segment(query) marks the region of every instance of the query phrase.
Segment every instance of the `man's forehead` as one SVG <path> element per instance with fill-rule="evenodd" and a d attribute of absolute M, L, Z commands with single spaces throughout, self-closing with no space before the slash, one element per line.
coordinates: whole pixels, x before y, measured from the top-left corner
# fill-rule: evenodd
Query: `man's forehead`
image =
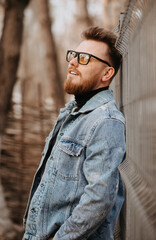
<path fill-rule="evenodd" d="M 99 57 L 99 53 L 102 57 L 103 55 L 108 53 L 108 45 L 105 43 L 100 41 L 90 40 L 85 40 L 81 42 L 76 49 L 76 51 L 80 52 L 84 52 L 95 55 L 98 54 Z"/>

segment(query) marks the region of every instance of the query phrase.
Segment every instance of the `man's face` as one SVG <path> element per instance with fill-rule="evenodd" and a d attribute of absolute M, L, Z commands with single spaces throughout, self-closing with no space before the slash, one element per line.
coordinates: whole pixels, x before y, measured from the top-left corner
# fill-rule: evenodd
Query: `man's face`
<path fill-rule="evenodd" d="M 104 73 L 104 69 L 109 66 L 104 63 L 92 57 L 91 56 L 90 62 L 86 65 L 82 65 L 78 63 L 78 61 L 77 57 L 70 61 L 68 67 L 66 80 L 64 86 L 65 91 L 70 94 L 82 94 L 89 91 L 97 89 L 101 87 L 104 87 L 104 83 L 102 81 L 102 77 Z M 109 62 L 108 51 L 108 47 L 105 43 L 93 40 L 84 40 L 84 41 L 80 43 L 80 44 L 75 51 L 79 52 L 83 52 L 91 54 L 97 57 Z"/>

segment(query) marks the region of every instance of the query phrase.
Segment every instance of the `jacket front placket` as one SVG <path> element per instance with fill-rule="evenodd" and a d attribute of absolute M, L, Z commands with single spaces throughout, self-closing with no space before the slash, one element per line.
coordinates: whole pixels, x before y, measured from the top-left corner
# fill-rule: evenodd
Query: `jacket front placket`
<path fill-rule="evenodd" d="M 73 103 L 68 106 L 64 109 L 63 113 L 60 109 L 60 113 L 59 115 L 56 123 L 53 129 L 50 133 L 48 137 L 48 140 L 45 146 L 43 153 L 40 164 L 38 168 L 34 177 L 34 178 L 30 192 L 30 193 L 26 209 L 24 216 L 24 225 L 26 224 L 26 220 L 28 213 L 29 208 L 31 200 L 39 184 L 40 183 L 42 174 L 43 174 L 44 168 L 48 159 L 48 157 L 46 157 L 47 153 L 50 147 L 51 148 L 52 148 L 51 144 L 53 141 L 53 140 L 58 133 L 61 127 L 61 126 L 66 119 L 69 115 L 72 109 L 72 106 L 75 104 Z M 47 144 L 48 147 L 46 147 Z"/>

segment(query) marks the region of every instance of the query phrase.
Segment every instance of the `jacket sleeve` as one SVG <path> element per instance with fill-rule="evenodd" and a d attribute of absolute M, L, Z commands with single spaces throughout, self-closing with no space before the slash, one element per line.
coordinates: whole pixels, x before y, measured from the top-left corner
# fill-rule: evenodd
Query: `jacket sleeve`
<path fill-rule="evenodd" d="M 85 187 L 84 192 L 80 199 L 79 203 L 73 211 L 71 216 L 67 219 L 54 236 L 54 240 L 84 240 L 88 238 L 101 224 L 107 216 L 111 210 L 115 202 L 118 190 L 119 180 L 119 176 L 118 167 L 122 161 L 125 151 L 125 128 L 123 123 L 115 119 L 105 119 L 97 122 L 91 130 L 90 135 L 86 149 L 86 157 L 83 165 L 83 169 L 85 177 L 88 183 Z"/>

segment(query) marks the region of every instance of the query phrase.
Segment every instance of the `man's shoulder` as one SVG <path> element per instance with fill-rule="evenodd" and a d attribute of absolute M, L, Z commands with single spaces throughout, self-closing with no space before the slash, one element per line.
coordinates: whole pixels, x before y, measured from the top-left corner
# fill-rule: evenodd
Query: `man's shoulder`
<path fill-rule="evenodd" d="M 98 120 L 98 119 L 105 120 L 105 119 L 110 120 L 108 119 L 113 120 L 113 119 L 116 120 L 120 121 L 125 124 L 125 119 L 122 113 L 118 108 L 114 99 L 106 103 L 95 109 L 92 113 L 93 116 L 94 114 L 95 119 Z"/>

